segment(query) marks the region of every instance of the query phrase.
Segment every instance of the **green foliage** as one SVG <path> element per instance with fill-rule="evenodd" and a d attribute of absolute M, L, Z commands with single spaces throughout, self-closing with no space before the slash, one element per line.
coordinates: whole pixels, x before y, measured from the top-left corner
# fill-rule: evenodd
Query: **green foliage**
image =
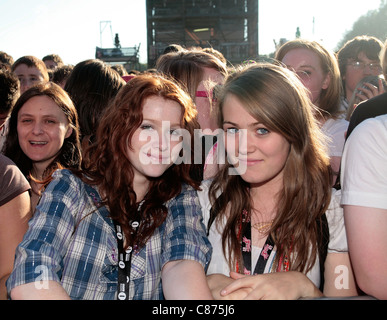
<path fill-rule="evenodd" d="M 382 0 L 379 9 L 375 10 L 371 10 L 367 13 L 359 18 L 354 24 L 352 30 L 348 31 L 344 36 L 337 46 L 337 50 L 343 46 L 346 42 L 354 38 L 354 37 L 364 35 L 373 36 L 379 39 L 383 42 L 387 39 L 387 0 Z"/>

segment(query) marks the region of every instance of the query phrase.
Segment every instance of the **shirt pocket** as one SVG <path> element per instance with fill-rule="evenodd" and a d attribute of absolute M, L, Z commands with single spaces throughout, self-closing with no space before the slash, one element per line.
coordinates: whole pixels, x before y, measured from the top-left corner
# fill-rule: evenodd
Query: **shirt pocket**
<path fill-rule="evenodd" d="M 146 248 L 146 247 L 142 248 L 139 252 L 133 252 L 132 256 L 131 271 L 131 280 L 139 279 L 145 277 L 147 270 Z"/>
<path fill-rule="evenodd" d="M 101 273 L 99 281 L 100 281 L 100 286 L 107 294 L 111 293 L 115 293 L 117 291 L 118 271 L 118 253 L 117 244 L 114 238 L 108 237 L 106 241 L 107 241 L 106 252 L 105 258 L 101 269 Z"/>

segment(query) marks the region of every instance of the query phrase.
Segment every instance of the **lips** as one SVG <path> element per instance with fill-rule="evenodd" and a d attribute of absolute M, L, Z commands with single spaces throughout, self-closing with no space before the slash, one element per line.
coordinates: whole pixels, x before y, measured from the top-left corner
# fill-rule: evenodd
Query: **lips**
<path fill-rule="evenodd" d="M 45 145 L 49 142 L 44 141 L 29 141 L 31 145 Z"/>
<path fill-rule="evenodd" d="M 159 163 L 164 163 L 165 161 L 169 161 L 169 155 L 167 156 L 157 155 L 159 156 L 155 155 L 151 154 L 153 153 L 147 153 L 146 155 L 153 161 Z"/>
<path fill-rule="evenodd" d="M 254 165 L 263 161 L 264 160 L 254 159 L 250 159 L 242 158 L 237 159 L 242 163 L 248 166 Z"/>

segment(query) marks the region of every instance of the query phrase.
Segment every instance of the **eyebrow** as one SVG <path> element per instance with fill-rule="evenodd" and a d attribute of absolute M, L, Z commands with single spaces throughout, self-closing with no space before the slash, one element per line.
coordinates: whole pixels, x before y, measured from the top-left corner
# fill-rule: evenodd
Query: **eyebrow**
<path fill-rule="evenodd" d="M 175 123 L 171 123 L 171 121 L 169 120 L 165 120 L 153 119 L 143 118 L 143 121 L 147 121 L 155 124 L 162 124 L 162 122 L 166 122 L 167 121 L 169 122 L 171 127 L 181 127 L 182 125 L 182 123 L 180 122 Z"/>
<path fill-rule="evenodd" d="M 24 77 L 29 77 L 33 76 L 38 77 L 43 75 L 41 73 L 37 74 L 29 74 L 19 73 L 21 74 L 16 74 L 17 77 L 26 76 Z"/>
<path fill-rule="evenodd" d="M 236 125 L 236 124 L 230 121 L 225 121 L 224 120 L 223 125 L 228 124 L 232 125 Z"/>
<path fill-rule="evenodd" d="M 362 62 L 367 63 L 365 60 L 365 59 L 360 58 L 356 57 L 358 58 L 351 58 L 347 59 L 350 60 Z M 367 57 L 368 60 L 372 63 L 372 62 L 376 62 L 379 63 L 378 59 L 371 59 Z"/>
<path fill-rule="evenodd" d="M 303 65 L 299 66 L 299 68 L 307 68 L 316 69 L 311 65 Z M 292 70 L 296 70 L 292 67 L 290 66 L 286 66 L 288 67 L 288 69 Z"/>
<path fill-rule="evenodd" d="M 265 125 L 261 122 L 255 122 L 251 124 L 250 123 L 249 127 L 254 127 L 260 125 Z M 227 124 L 235 126 L 237 126 L 239 125 L 231 121 L 225 121 L 224 120 L 223 125 Z"/>
<path fill-rule="evenodd" d="M 42 115 L 42 118 L 58 118 L 58 116 L 54 114 L 46 114 Z M 18 118 L 24 116 L 26 116 L 35 117 L 36 115 L 28 113 L 19 113 L 18 116 Z"/>

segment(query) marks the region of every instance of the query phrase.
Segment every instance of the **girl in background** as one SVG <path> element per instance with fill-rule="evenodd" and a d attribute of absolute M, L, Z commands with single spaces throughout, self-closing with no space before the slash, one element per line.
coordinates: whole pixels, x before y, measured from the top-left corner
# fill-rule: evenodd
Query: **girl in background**
<path fill-rule="evenodd" d="M 285 43 L 276 53 L 276 59 L 286 65 L 286 67 L 295 72 L 308 90 L 311 101 L 316 107 L 314 114 L 322 130 L 328 137 L 328 154 L 330 158 L 330 163 L 333 171 L 332 186 L 335 182 L 340 167 L 340 163 L 345 140 L 345 136 L 348 125 L 340 108 L 340 101 L 342 89 L 339 66 L 334 54 L 317 42 L 299 39 Z"/>

